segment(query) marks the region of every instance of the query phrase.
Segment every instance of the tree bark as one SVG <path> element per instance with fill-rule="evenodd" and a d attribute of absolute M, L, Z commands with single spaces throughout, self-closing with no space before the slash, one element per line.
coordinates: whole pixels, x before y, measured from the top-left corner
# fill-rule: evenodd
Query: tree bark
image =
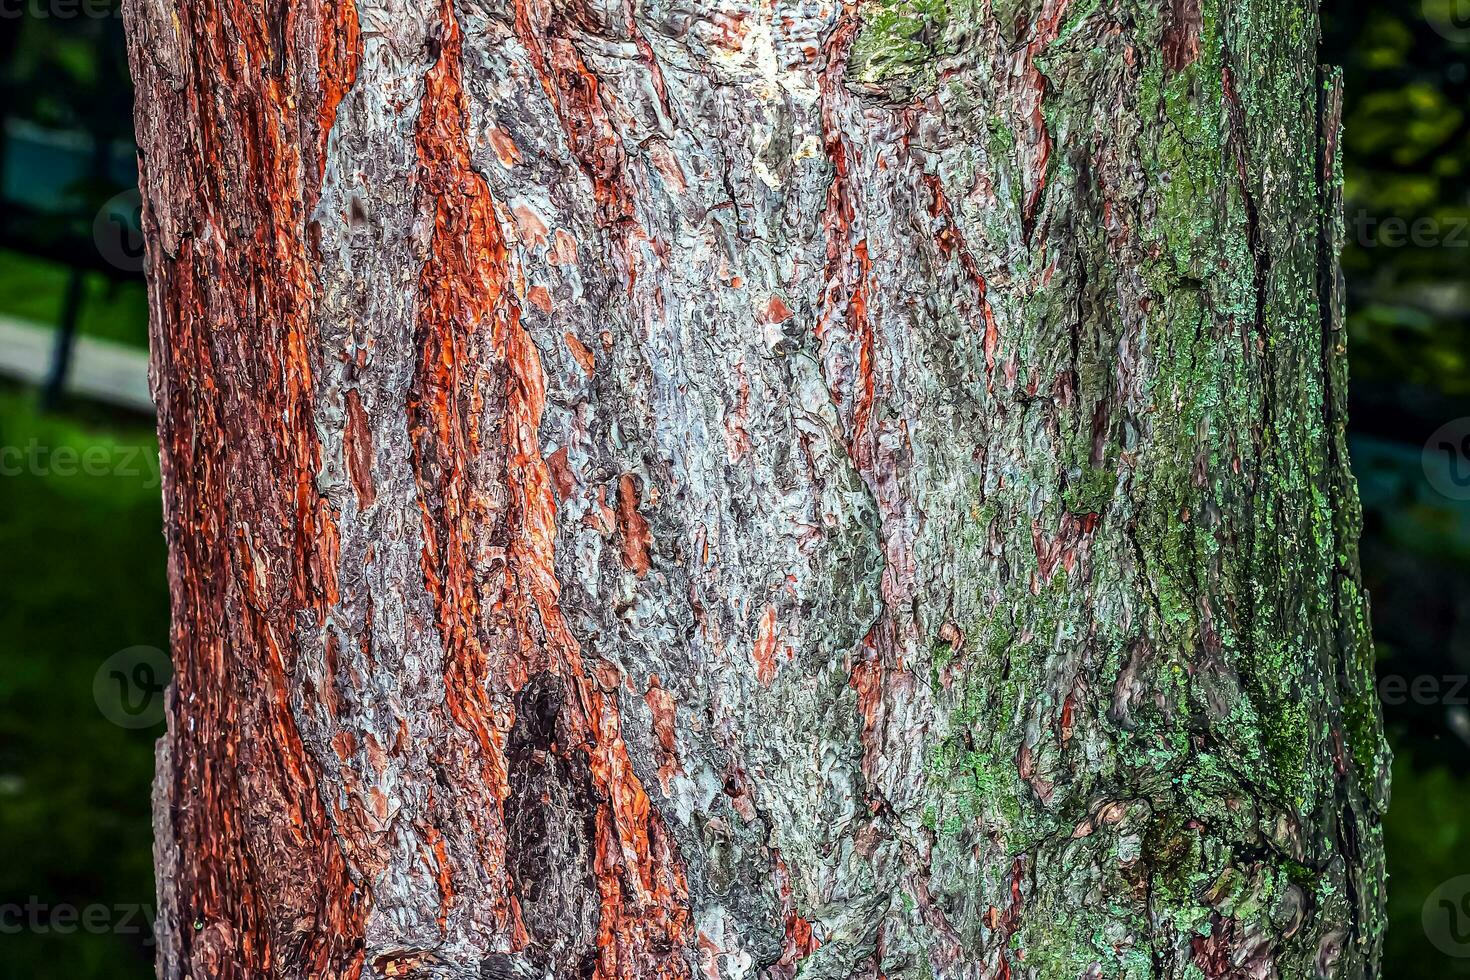
<path fill-rule="evenodd" d="M 1336 77 L 1316 68 L 1316 8 L 1303 0 L 712 2 L 703 0 L 125 0 L 136 84 L 177 669 L 156 783 L 160 977 L 910 978 L 1375 978 L 1385 916 L 1381 831 L 1388 773 L 1357 554 L 1359 512 L 1345 454 Z"/>

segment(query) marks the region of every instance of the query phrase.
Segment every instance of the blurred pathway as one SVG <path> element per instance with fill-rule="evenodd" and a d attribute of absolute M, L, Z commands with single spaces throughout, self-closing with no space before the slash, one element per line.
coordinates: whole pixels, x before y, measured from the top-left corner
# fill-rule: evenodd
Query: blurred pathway
<path fill-rule="evenodd" d="M 65 389 L 68 393 L 140 412 L 153 413 L 153 407 L 148 382 L 148 355 L 146 351 L 107 340 L 78 336 Z M 0 315 L 0 374 L 34 384 L 42 384 L 48 373 L 55 341 L 55 329 Z"/>

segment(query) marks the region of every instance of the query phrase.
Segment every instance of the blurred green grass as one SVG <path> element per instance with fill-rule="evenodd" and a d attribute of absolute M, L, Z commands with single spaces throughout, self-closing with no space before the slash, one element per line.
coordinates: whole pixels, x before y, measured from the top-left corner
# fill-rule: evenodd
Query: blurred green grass
<path fill-rule="evenodd" d="M 1385 978 L 1470 977 L 1470 959 L 1446 957 L 1426 941 L 1421 915 L 1426 898 L 1443 880 L 1470 872 L 1470 786 L 1440 761 L 1442 752 L 1465 753 L 1465 746 L 1447 742 L 1443 745 L 1412 748 L 1401 739 L 1391 739 L 1397 743 L 1393 774 L 1393 801 L 1384 831 L 1389 863 L 1389 923 L 1384 962 Z"/>
<path fill-rule="evenodd" d="M 0 314 L 6 315 L 44 325 L 58 323 L 70 273 L 63 265 L 7 250 L 0 250 Z M 85 274 L 84 298 L 77 328 L 84 335 L 143 347 L 147 346 L 147 303 L 145 287 L 141 281 L 113 282 L 96 273 Z"/>
<path fill-rule="evenodd" d="M 115 469 L 136 470 L 138 475 L 61 475 L 72 468 L 22 463 L 11 453 L 0 478 L 0 581 L 5 583 L 0 615 L 0 835 L 7 858 L 0 860 L 0 903 L 38 902 L 49 907 L 153 903 L 149 806 L 153 742 L 161 729 L 124 730 L 104 719 L 92 697 L 93 676 L 112 653 L 137 644 L 168 648 L 168 611 L 155 438 L 149 421 L 91 411 L 78 418 L 40 415 L 30 392 L 0 386 L 0 447 L 104 447 Z M 147 934 L 94 933 L 79 929 L 66 936 L 53 931 L 5 937 L 0 975 L 33 978 L 143 978 L 152 974 Z"/>

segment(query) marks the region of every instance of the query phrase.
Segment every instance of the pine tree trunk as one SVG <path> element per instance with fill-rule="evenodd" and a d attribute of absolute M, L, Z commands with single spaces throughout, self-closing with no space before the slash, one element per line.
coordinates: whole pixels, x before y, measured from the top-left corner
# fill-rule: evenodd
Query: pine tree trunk
<path fill-rule="evenodd" d="M 127 0 L 144 189 L 177 670 L 155 788 L 161 978 L 1037 978 L 1377 977 L 1387 768 L 1357 559 L 1358 509 L 1344 451 L 1336 81 L 1316 68 L 1316 7 L 1301 0 L 1089 4 L 1086 0 L 708 2 L 564 0 Z"/>

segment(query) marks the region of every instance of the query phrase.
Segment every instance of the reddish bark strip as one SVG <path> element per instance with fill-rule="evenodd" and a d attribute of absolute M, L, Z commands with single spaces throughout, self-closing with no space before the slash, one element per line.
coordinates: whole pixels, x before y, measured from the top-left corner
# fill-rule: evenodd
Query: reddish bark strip
<path fill-rule="evenodd" d="M 354 388 L 347 393 L 347 426 L 345 435 L 349 473 L 361 507 L 370 507 L 375 499 L 375 490 L 371 475 L 373 451 L 366 416 L 359 393 Z"/>
<path fill-rule="evenodd" d="M 868 277 L 872 266 L 858 220 L 859 206 L 850 173 L 856 161 L 857 149 L 849 145 L 837 120 L 835 102 L 844 97 L 842 86 L 847 59 L 860 24 L 857 18 L 849 16 L 840 21 L 827 45 L 828 65 L 821 81 L 825 150 L 834 170 L 822 221 L 827 240 L 821 311 L 815 330 L 826 360 L 838 359 L 837 371 L 829 371 L 829 385 L 834 399 L 842 410 L 851 453 L 860 470 L 872 465 L 874 453 L 869 426 L 875 398 L 875 338 L 868 314 Z M 850 345 L 856 349 L 844 357 L 836 349 Z M 849 356 L 852 364 L 840 363 Z"/>
<path fill-rule="evenodd" d="M 315 27 L 318 64 L 317 83 L 319 91 L 318 132 L 317 151 L 319 155 L 316 177 L 321 178 L 325 165 L 326 146 L 339 105 L 356 80 L 361 61 L 361 33 L 355 0 L 320 0 Z"/>
<path fill-rule="evenodd" d="M 944 220 L 944 226 L 936 235 L 936 243 L 944 256 L 957 255 L 964 271 L 975 286 L 984 322 L 983 347 L 991 391 L 993 386 L 996 353 L 999 339 L 999 333 L 988 297 L 987 283 L 953 215 L 950 204 L 943 190 L 943 184 L 937 175 L 925 174 L 923 180 L 932 195 L 930 214 Z"/>
<path fill-rule="evenodd" d="M 162 465 L 169 489 L 164 506 L 173 599 L 174 721 L 160 748 L 159 786 L 175 804 L 159 828 L 159 873 L 173 880 L 159 907 L 159 959 L 162 972 L 230 980 L 279 975 L 355 976 L 360 966 L 365 907 L 338 848 L 287 698 L 297 653 L 291 640 L 299 613 L 319 616 L 334 597 L 333 562 L 320 560 L 334 540 L 333 518 L 312 487 L 320 452 L 312 423 L 313 277 L 303 219 L 317 193 L 301 155 L 302 141 L 317 146 L 329 111 L 306 111 L 314 87 L 340 75 L 339 66 L 314 66 L 281 56 L 267 10 L 250 4 L 207 2 L 179 7 L 164 24 L 134 9 L 133 31 L 160 38 L 154 62 L 133 61 L 141 102 L 156 107 L 140 123 L 140 143 L 153 149 L 144 162 L 153 337 Z M 158 193 L 164 181 L 193 189 L 187 196 Z M 336 48 L 349 63 L 357 40 L 349 35 Z M 215 97 L 223 78 L 231 79 L 229 99 Z"/>
<path fill-rule="evenodd" d="M 659 780 L 663 791 L 667 794 L 672 778 L 684 772 L 678 756 L 677 743 L 677 718 L 675 700 L 661 684 L 657 675 L 653 675 L 643 698 L 653 717 L 653 731 L 656 737 L 656 748 L 659 764 Z"/>
<path fill-rule="evenodd" d="M 602 899 L 597 977 L 609 979 L 684 976 L 683 959 L 673 954 L 690 939 L 685 878 L 623 746 L 616 699 L 589 676 L 561 610 L 554 558 L 556 503 L 552 471 L 541 455 L 538 432 L 547 394 L 540 356 L 520 320 L 520 310 L 508 284 L 512 275 L 489 189 L 469 163 L 460 77 L 462 34 L 446 1 L 440 61 L 428 78 L 418 140 L 424 188 L 435 200 L 435 232 L 421 282 L 419 329 L 423 344 L 419 404 L 421 486 L 430 500 L 438 483 L 442 500 L 426 518 L 426 541 L 438 543 L 438 554 L 425 556 L 426 573 L 435 584 L 446 636 L 454 638 L 445 687 L 457 722 L 478 734 L 497 775 L 504 773 L 503 748 L 483 689 L 484 678 L 511 695 L 521 690 L 533 674 L 547 671 L 570 682 L 570 694 L 560 711 L 574 742 L 553 746 L 571 765 L 584 754 L 599 798 L 595 815 L 596 885 Z M 647 572 L 649 537 L 631 475 L 619 483 L 618 513 L 628 567 Z M 489 536 L 504 555 L 488 618 L 493 627 L 483 645 L 475 635 L 484 616 L 475 589 L 475 557 L 464 549 Z M 465 465 L 495 465 L 504 484 L 503 501 L 484 500 L 485 474 L 470 482 Z M 478 429 L 475 411 L 488 405 L 499 410 L 496 443 Z M 461 377 L 460 365 L 494 363 L 494 377 Z"/>
<path fill-rule="evenodd" d="M 812 923 L 798 912 L 794 901 L 788 868 L 780 853 L 775 851 L 773 873 L 781 898 L 784 910 L 784 925 L 785 933 L 782 954 L 776 965 L 779 975 L 793 976 L 798 964 L 821 947 L 822 943 L 814 934 Z"/>
<path fill-rule="evenodd" d="M 444 675 L 446 705 L 454 723 L 474 736 L 481 755 L 452 770 L 479 772 L 502 807 L 509 793 L 504 741 L 505 718 L 490 705 L 487 687 L 515 690 L 544 665 L 512 648 L 516 638 L 488 636 L 474 568 L 476 544 L 507 534 L 505 512 L 478 487 L 476 477 L 505 469 L 506 447 L 482 442 L 478 419 L 485 401 L 502 406 L 504 396 L 484 390 L 487 378 L 462 371 L 465 365 L 481 364 L 502 335 L 513 326 L 516 310 L 506 292 L 506 255 L 487 190 L 468 164 L 460 74 L 462 37 L 451 2 L 441 6 L 442 37 L 439 58 L 427 76 L 416 141 L 422 190 L 433 200 L 434 230 L 419 285 L 417 382 L 409 401 L 424 529 L 423 576 L 437 608 L 440 632 L 446 644 Z M 483 875 L 492 882 L 493 915 L 500 932 L 523 944 L 526 934 L 505 875 L 506 833 L 500 820 L 481 831 Z M 440 880 L 445 903 L 451 900 L 453 883 Z"/>
<path fill-rule="evenodd" d="M 640 513 L 641 494 L 635 476 L 624 473 L 618 480 L 618 525 L 622 541 L 622 554 L 624 566 L 640 577 L 646 574 L 651 567 L 649 554 L 651 543 L 651 533 L 647 522 Z"/>
<path fill-rule="evenodd" d="M 1179 72 L 1197 60 L 1200 54 L 1200 33 L 1202 26 L 1202 15 L 1199 0 L 1171 0 L 1166 9 L 1166 20 L 1163 44 L 1166 65 L 1171 72 Z"/>
<path fill-rule="evenodd" d="M 1023 66 L 1026 89 L 1022 94 L 1021 104 L 1026 107 L 1027 140 L 1024 147 L 1026 196 L 1023 211 L 1024 236 L 1029 240 L 1035 227 L 1047 181 L 1047 172 L 1053 144 L 1042 108 L 1050 82 L 1035 62 L 1057 38 L 1071 0 L 1045 0 L 1023 57 Z"/>
<path fill-rule="evenodd" d="M 849 673 L 849 683 L 856 693 L 858 711 L 862 718 L 863 773 L 872 780 L 880 749 L 878 742 L 883 704 L 882 700 L 884 669 L 875 637 L 871 632 L 863 641 Z M 886 622 L 880 627 L 889 628 Z"/>
<path fill-rule="evenodd" d="M 599 92 L 601 83 L 568 38 L 559 34 L 562 25 L 544 20 L 550 9 L 524 0 L 514 0 L 514 28 L 530 56 L 537 78 L 552 104 L 573 153 L 594 187 L 601 223 L 610 225 L 632 216 L 632 203 L 622 182 L 626 156 Z"/>
<path fill-rule="evenodd" d="M 778 668 L 777 656 L 778 646 L 778 636 L 776 630 L 776 607 L 767 605 L 760 618 L 757 639 L 752 648 L 752 657 L 756 664 L 758 679 L 762 686 L 769 687 L 776 675 Z"/>

